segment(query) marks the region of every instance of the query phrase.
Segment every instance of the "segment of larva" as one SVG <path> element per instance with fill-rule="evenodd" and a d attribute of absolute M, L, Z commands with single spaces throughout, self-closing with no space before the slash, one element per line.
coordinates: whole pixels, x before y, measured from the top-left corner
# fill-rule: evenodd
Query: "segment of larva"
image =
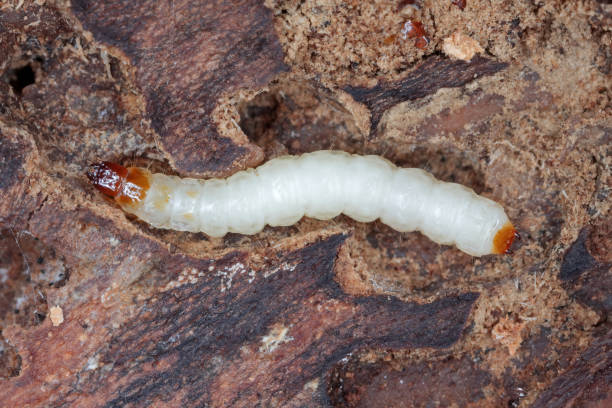
<path fill-rule="evenodd" d="M 265 225 L 278 226 L 291 225 L 304 216 L 326 220 L 343 213 L 357 221 L 368 222 L 380 218 L 382 222 L 399 231 L 419 231 L 439 244 L 455 245 L 463 251 L 474 256 L 506 253 L 517 234 L 501 206 L 492 200 L 479 196 L 472 190 L 458 184 L 439 181 L 423 170 L 412 168 L 398 168 L 388 161 L 378 156 L 359 156 L 336 151 L 320 151 L 299 156 L 287 156 L 274 159 L 257 168 L 239 172 L 226 179 L 199 180 L 151 173 L 141 168 L 125 168 L 117 164 L 105 162 L 93 165 L 87 175 L 98 189 L 114 198 L 123 209 L 158 228 L 202 232 L 217 238 L 229 232 L 253 234 L 262 230 Z"/>

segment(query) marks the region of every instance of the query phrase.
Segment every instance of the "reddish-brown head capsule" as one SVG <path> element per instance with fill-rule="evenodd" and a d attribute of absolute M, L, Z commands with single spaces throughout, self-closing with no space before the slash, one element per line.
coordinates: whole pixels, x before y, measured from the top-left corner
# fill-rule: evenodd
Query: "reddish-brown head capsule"
<path fill-rule="evenodd" d="M 120 193 L 128 173 L 128 169 L 116 163 L 106 162 L 101 162 L 99 163 L 92 164 L 87 174 L 88 177 L 95 187 L 103 193 L 111 197 L 117 197 Z"/>
<path fill-rule="evenodd" d="M 143 200 L 150 185 L 148 173 L 139 168 L 132 167 L 126 168 L 118 164 L 110 162 L 100 162 L 92 165 L 87 173 L 87 175 L 95 187 L 103 193 L 113 198 L 121 204 L 132 204 Z"/>

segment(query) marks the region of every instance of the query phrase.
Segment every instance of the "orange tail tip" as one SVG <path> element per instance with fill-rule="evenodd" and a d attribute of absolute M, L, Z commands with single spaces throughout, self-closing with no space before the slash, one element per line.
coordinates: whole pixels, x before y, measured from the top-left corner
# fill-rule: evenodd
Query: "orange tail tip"
<path fill-rule="evenodd" d="M 110 162 L 100 162 L 92 165 L 86 174 L 95 187 L 103 193 L 113 198 L 121 204 L 132 204 L 143 200 L 150 185 L 149 178 L 147 172 L 139 168 L 134 167 L 126 168 L 118 164 Z"/>
<path fill-rule="evenodd" d="M 493 253 L 498 254 L 508 254 L 511 252 L 510 249 L 515 239 L 520 239 L 520 236 L 516 230 L 510 222 L 508 222 L 500 228 L 494 237 L 493 242 Z"/>

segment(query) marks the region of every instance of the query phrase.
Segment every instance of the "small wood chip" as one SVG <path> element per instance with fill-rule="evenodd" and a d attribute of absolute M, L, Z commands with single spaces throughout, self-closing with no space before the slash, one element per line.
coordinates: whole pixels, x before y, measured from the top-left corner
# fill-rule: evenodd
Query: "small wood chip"
<path fill-rule="evenodd" d="M 58 306 L 55 306 L 50 308 L 49 313 L 49 317 L 51 321 L 53 326 L 59 326 L 64 320 L 63 312 L 62 308 Z"/>
<path fill-rule="evenodd" d="M 521 332 L 525 325 L 523 322 L 519 322 L 505 317 L 500 319 L 494 327 L 493 327 L 491 332 L 494 339 L 507 347 L 509 352 L 510 356 L 514 356 L 519 348 L 523 340 Z"/>
<path fill-rule="evenodd" d="M 484 50 L 477 41 L 459 31 L 456 31 L 450 36 L 444 39 L 442 48 L 445 54 L 452 58 L 466 61 L 470 61 L 476 53 L 482 53 Z"/>

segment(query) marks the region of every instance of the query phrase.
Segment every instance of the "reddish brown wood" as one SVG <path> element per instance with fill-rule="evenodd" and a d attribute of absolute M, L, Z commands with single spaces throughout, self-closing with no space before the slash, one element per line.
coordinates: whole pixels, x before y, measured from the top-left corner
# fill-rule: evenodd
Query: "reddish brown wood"
<path fill-rule="evenodd" d="M 562 374 L 551 384 L 550 388 L 543 392 L 534 404 L 532 408 L 595 407 L 608 407 L 612 402 L 612 397 L 610 393 L 610 382 L 612 378 L 612 330 L 608 329 L 606 334 L 605 327 L 603 332 L 598 338 L 577 360 L 567 371 Z"/>
<path fill-rule="evenodd" d="M 381 118 L 386 110 L 401 102 L 418 99 L 434 93 L 442 87 L 456 87 L 461 86 L 479 76 L 494 74 L 507 67 L 506 63 L 496 62 L 489 59 L 477 56 L 469 62 L 457 60 L 451 60 L 433 55 L 406 74 L 404 78 L 393 82 L 382 81 L 372 88 L 368 88 L 348 86 L 344 89 L 356 100 L 367 106 L 371 112 L 371 121 L 370 138 L 375 135 Z"/>
<path fill-rule="evenodd" d="M 493 376 L 467 356 L 459 358 L 444 356 L 432 362 L 417 361 L 401 370 L 394 369 L 389 363 L 363 363 L 352 358 L 337 364 L 332 369 L 329 393 L 334 407 L 401 407 L 403 402 L 410 401 L 410 406 L 425 406 L 435 400 L 440 406 L 466 406 L 482 404 L 485 399 L 484 388 L 493 388 Z M 498 397 L 487 401 L 503 405 L 503 399 Z"/>
<path fill-rule="evenodd" d="M 169 154 L 176 169 L 184 174 L 220 174 L 254 164 L 257 156 L 256 146 L 221 136 L 210 115 L 222 96 L 243 88 L 251 88 L 265 85 L 279 73 L 287 69 L 283 62 L 283 53 L 273 28 L 271 12 L 259 0 L 225 1 L 192 1 L 182 0 L 155 2 L 125 0 L 112 2 L 77 0 L 72 3 L 74 13 L 99 41 L 121 49 L 130 59 L 137 72 L 136 79 L 146 98 L 147 114 L 155 130 L 159 133 L 161 145 Z"/>
<path fill-rule="evenodd" d="M 56 328 L 50 328 L 48 322 L 28 333 L 15 334 L 24 363 L 19 377 L 11 382 L 0 397 L 0 405 L 33 404 L 36 397 L 59 405 L 80 406 L 87 404 L 102 406 L 180 402 L 184 405 L 251 406 L 262 400 L 288 403 L 314 378 L 320 382 L 320 399 L 325 400 L 326 374 L 330 367 L 349 354 L 364 348 L 447 347 L 455 343 L 465 328 L 465 323 L 477 294 L 471 293 L 449 296 L 427 304 L 408 303 L 389 296 L 348 296 L 335 281 L 334 265 L 338 250 L 347 236 L 338 234 L 296 250 L 273 254 L 270 266 L 251 269 L 248 253 L 238 251 L 218 259 L 200 259 L 180 254 L 173 255 L 157 243 L 138 234 L 129 234 L 88 211 L 66 212 L 53 205 L 45 205 L 30 220 L 31 232 L 44 236 L 51 245 L 62 245 L 71 256 L 66 262 L 79 263 L 95 259 L 98 265 L 94 274 L 82 280 L 79 286 L 86 297 L 63 305 L 67 322 Z M 133 305 L 134 317 L 121 320 L 121 326 L 110 331 L 108 319 L 127 305 L 110 301 L 115 295 L 122 299 L 132 288 L 108 286 L 122 275 L 121 269 L 130 270 L 141 262 L 142 254 L 150 254 L 145 262 L 156 267 L 156 277 L 144 291 L 155 295 Z M 196 281 L 161 292 L 156 288 L 190 270 L 196 271 Z M 50 367 L 65 374 L 58 378 L 53 391 L 34 391 Z M 262 341 L 276 327 L 287 328 L 286 340 L 271 350 Z M 87 335 L 87 342 L 76 344 L 62 340 Z M 94 369 L 84 367 L 81 363 L 89 358 L 96 362 Z M 87 240 L 81 231 L 84 227 L 94 239 Z M 121 243 L 113 246 L 108 244 L 112 236 Z M 89 297 L 92 293 L 105 293 L 101 296 Z M 55 358 L 42 357 L 54 353 Z"/>

